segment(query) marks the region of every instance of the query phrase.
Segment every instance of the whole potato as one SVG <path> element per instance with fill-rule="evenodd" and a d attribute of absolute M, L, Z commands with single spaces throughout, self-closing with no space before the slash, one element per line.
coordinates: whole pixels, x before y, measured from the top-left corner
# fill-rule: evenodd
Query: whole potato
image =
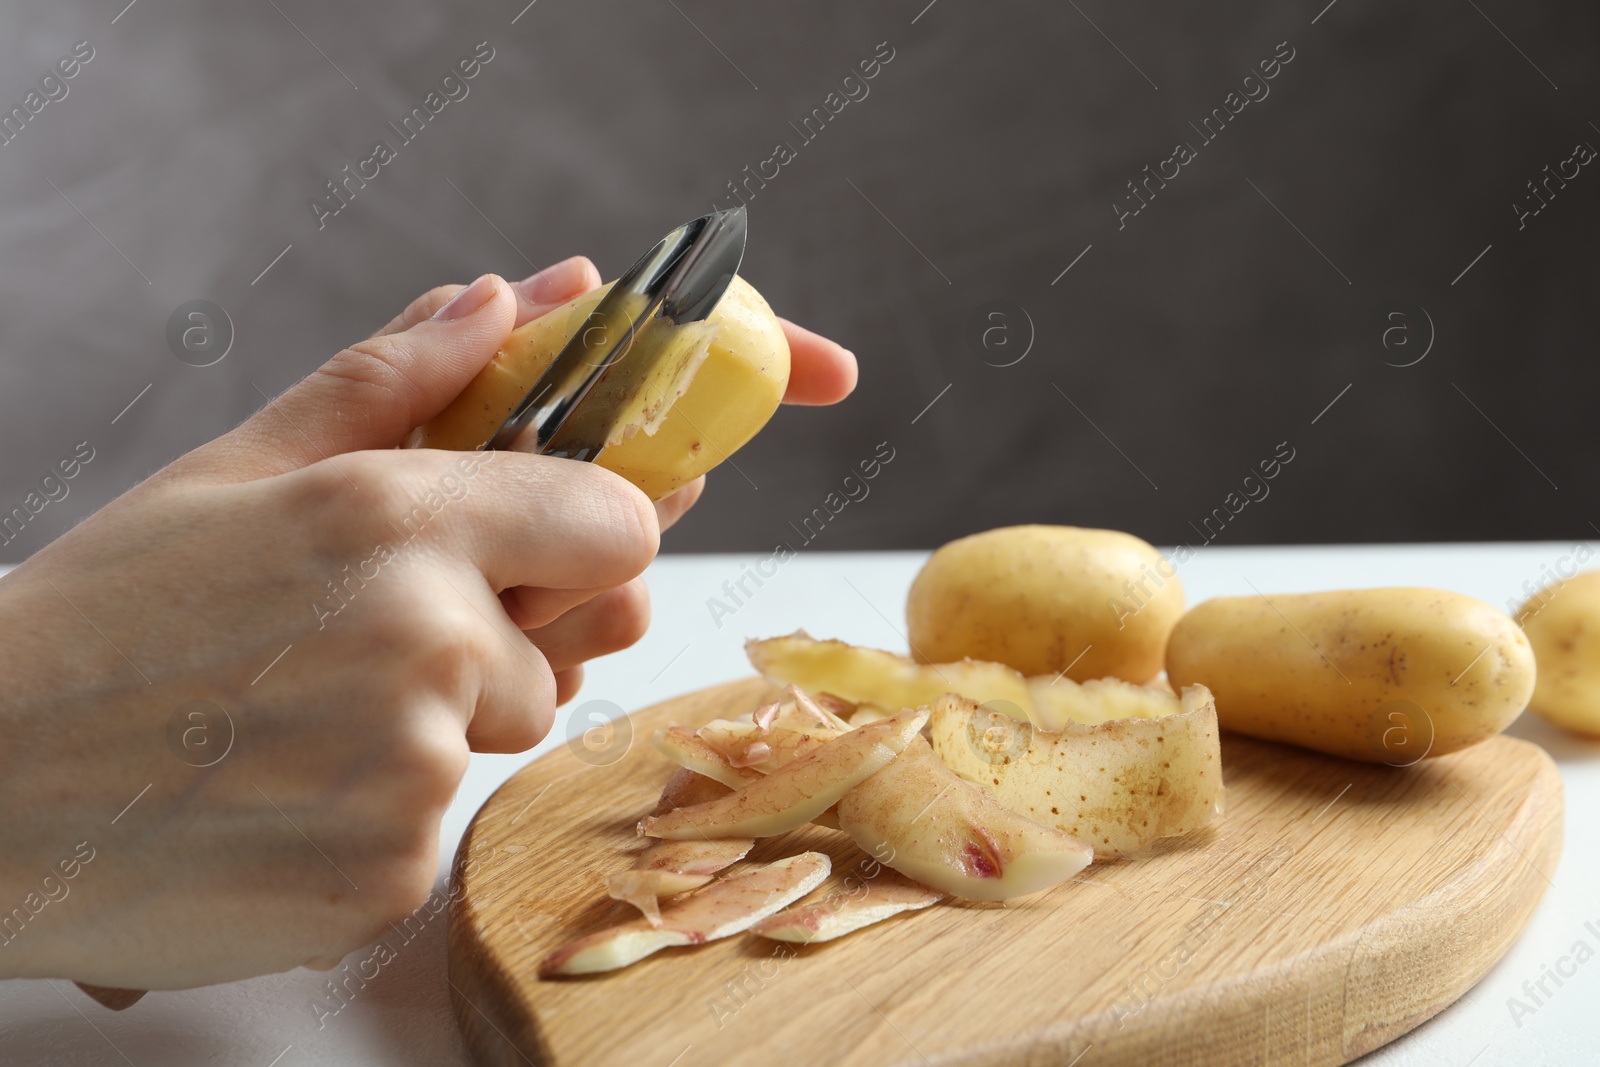
<path fill-rule="evenodd" d="M 661 498 L 714 467 L 754 436 L 780 405 L 790 374 L 789 349 L 779 321 L 760 293 L 737 275 L 705 322 L 716 328 L 705 356 L 688 385 L 653 429 L 636 432 L 602 450 L 594 462 L 623 476 L 655 500 Z M 609 285 L 586 294 L 516 329 L 496 356 L 447 409 L 413 434 L 410 446 L 463 450 L 477 449 L 492 436 L 577 330 L 583 327 Z"/>
<path fill-rule="evenodd" d="M 907 601 L 908 636 L 915 657 L 923 663 L 953 662 L 965 657 L 1003 663 L 1027 675 L 1055 675 L 1070 667 L 1065 676 L 1078 681 L 1112 676 L 1143 685 L 1161 672 L 1167 635 L 1184 608 L 1184 593 L 1174 565 L 1148 543 L 1123 532 L 1030 524 L 993 530 L 953 541 L 937 550 L 917 575 Z"/>
<path fill-rule="evenodd" d="M 1204 683 L 1213 692 L 1221 728 L 1360 760 L 1400 765 L 1458 750 L 1500 732 L 1522 712 L 1535 686 L 1535 661 L 1527 638 L 1509 617 L 1483 602 L 1452 592 L 1419 588 L 1385 588 L 1308 594 L 1219 598 L 1199 604 L 1178 622 L 1167 645 L 1167 673 L 1174 687 Z"/>
<path fill-rule="evenodd" d="M 1522 606 L 1517 617 L 1529 641 L 1538 664 L 1538 678 L 1530 707 L 1533 712 L 1558 725 L 1590 735 L 1600 736 L 1600 571 L 1588 571 L 1549 586 Z"/>

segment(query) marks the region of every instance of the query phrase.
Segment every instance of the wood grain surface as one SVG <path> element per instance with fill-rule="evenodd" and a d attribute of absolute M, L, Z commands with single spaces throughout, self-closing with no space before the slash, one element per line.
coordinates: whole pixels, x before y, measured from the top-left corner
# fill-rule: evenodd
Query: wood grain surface
<path fill-rule="evenodd" d="M 672 769 L 648 742 L 656 727 L 748 712 L 770 689 L 752 678 L 676 699 L 635 714 L 612 736 L 550 752 L 516 774 L 485 804 L 460 844 L 450 922 L 449 973 L 458 1020 L 479 1063 L 683 1067 L 713 1064 L 1044 1065 L 1341 1064 L 1416 1027 L 1462 995 L 1498 960 L 1523 929 L 1560 859 L 1563 789 L 1554 763 L 1535 745 L 1504 737 L 1405 769 L 1360 764 L 1231 735 L 1222 737 L 1228 811 L 1217 827 L 1131 859 L 1093 865 L 1074 881 L 1008 905 L 937 905 L 826 944 L 798 947 L 741 936 L 703 946 L 666 950 L 621 972 L 544 982 L 535 973 L 543 955 L 576 936 L 631 916 L 630 909 L 605 897 L 604 881 L 644 845 L 633 831 Z M 747 863 L 814 848 L 831 854 L 835 869 L 822 894 L 866 858 L 842 834 L 813 827 L 758 844 Z"/>

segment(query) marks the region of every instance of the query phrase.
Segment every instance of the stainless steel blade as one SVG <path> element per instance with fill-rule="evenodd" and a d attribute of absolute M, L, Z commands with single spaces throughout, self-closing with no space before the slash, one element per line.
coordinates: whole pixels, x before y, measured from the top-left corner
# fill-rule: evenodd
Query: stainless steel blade
<path fill-rule="evenodd" d="M 666 235 L 624 273 L 576 331 L 550 366 L 484 447 L 492 449 L 514 448 L 592 461 L 603 447 L 616 420 L 603 412 L 588 412 L 581 433 L 561 433 L 573 414 L 618 361 L 629 354 L 644 331 L 703 320 L 719 301 L 741 264 L 747 235 L 747 217 L 743 205 L 694 219 Z M 651 358 L 669 349 L 671 345 L 640 345 L 639 358 Z M 623 408 L 612 399 L 615 414 Z"/>

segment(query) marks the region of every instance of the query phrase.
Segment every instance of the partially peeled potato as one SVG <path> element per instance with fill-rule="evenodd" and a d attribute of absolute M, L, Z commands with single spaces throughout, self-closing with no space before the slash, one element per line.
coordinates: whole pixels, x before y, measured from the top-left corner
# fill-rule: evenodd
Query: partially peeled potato
<path fill-rule="evenodd" d="M 642 331 L 624 361 L 648 344 L 664 346 L 663 373 L 634 404 L 595 462 L 623 476 L 653 499 L 661 499 L 720 463 L 754 436 L 777 410 L 786 389 L 790 369 L 789 350 L 781 325 L 765 300 L 750 284 L 737 275 L 704 323 Z M 588 320 L 609 284 L 576 299 L 516 329 L 499 352 L 447 409 L 413 433 L 408 446 L 474 451 L 490 439 L 570 339 Z"/>

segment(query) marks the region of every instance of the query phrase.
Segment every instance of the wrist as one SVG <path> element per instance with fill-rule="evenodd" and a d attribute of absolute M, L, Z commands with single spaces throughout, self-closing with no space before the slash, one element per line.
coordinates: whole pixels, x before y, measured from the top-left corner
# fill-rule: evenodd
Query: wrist
<path fill-rule="evenodd" d="M 11 871 L 2 885 L 10 895 L 0 898 L 0 975 L 17 976 L 25 975 L 70 977 L 52 968 L 51 945 L 71 921 L 65 910 L 77 884 L 98 853 L 92 843 L 85 840 L 67 850 L 52 865 L 30 871 L 25 868 Z"/>
<path fill-rule="evenodd" d="M 41 614 L 25 565 L 0 584 L 0 714 L 0 737 L 7 739 L 0 756 L 0 977 L 69 977 L 56 947 L 71 937 L 75 898 L 97 850 L 87 838 L 86 819 L 63 794 L 62 783 L 73 781 L 69 766 L 74 746 L 61 746 L 61 728 L 73 716 L 61 675 L 71 670 L 59 654 L 50 655 L 49 627 L 37 624 Z"/>

